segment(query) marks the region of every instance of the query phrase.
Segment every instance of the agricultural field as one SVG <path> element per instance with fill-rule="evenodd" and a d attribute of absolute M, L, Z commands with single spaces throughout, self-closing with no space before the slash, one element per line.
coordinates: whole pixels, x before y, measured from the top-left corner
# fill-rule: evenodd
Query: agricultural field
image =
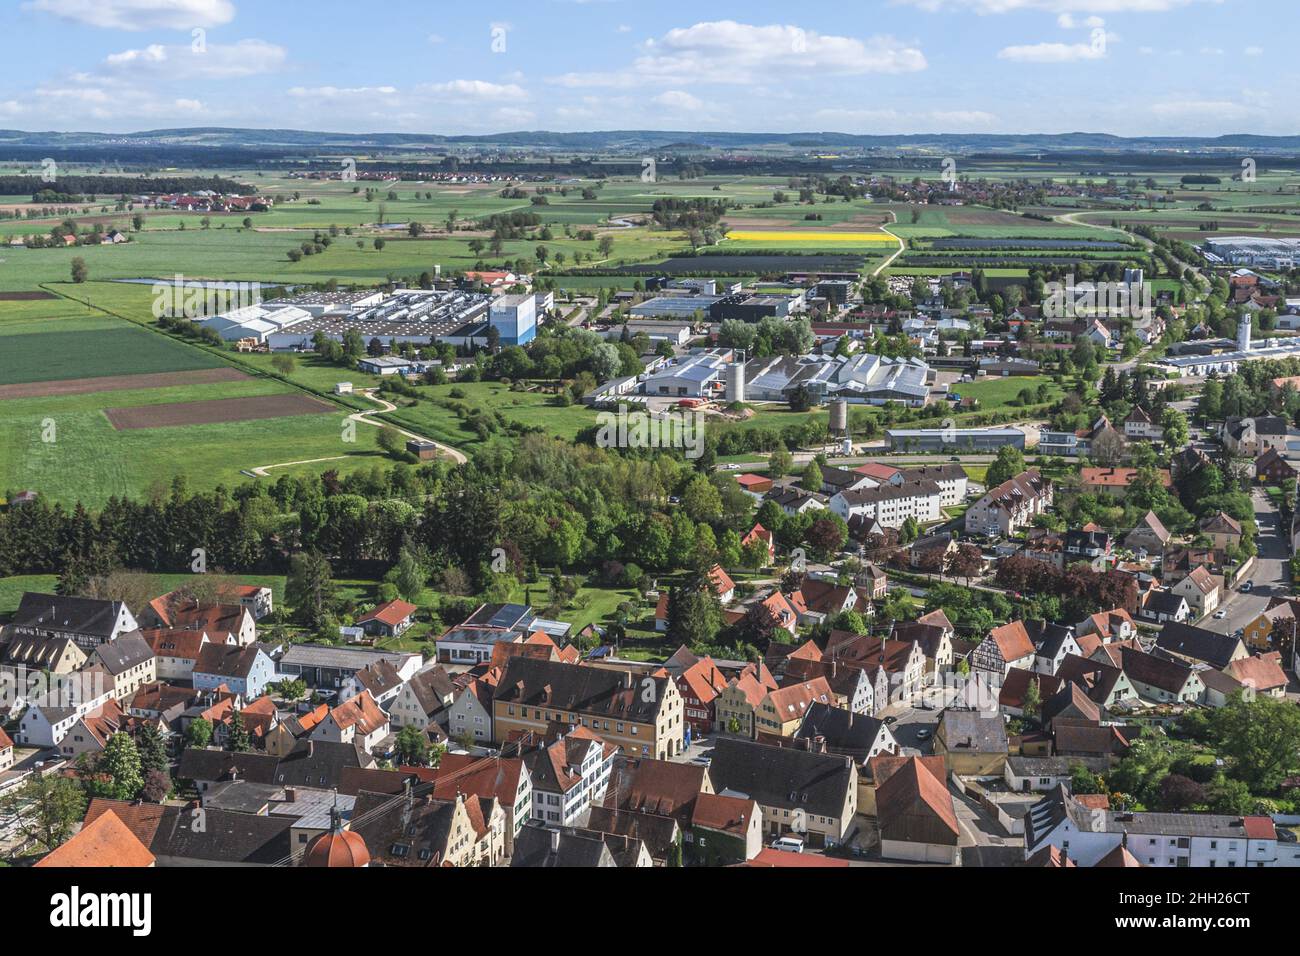
<path fill-rule="evenodd" d="M 181 474 L 197 490 L 246 481 L 244 470 L 268 465 L 329 459 L 306 467 L 346 471 L 372 466 L 385 459 L 375 445 L 376 428 L 358 424 L 354 442 L 344 441 L 346 411 L 261 372 L 255 365 L 241 366 L 225 360 L 226 353 L 201 348 L 141 326 L 149 320 L 149 288 L 101 283 L 76 287 L 88 302 L 99 300 L 132 313 L 136 323 L 69 299 L 5 304 L 0 322 L 0 491 L 36 490 L 51 500 L 99 506 L 112 495 L 141 495 Z M 226 403 L 270 409 L 276 416 L 255 420 L 233 412 Z M 117 430 L 109 416 L 110 410 L 122 420 L 142 420 L 156 427 Z M 188 413 L 176 421 L 170 406 L 222 410 L 222 414 Z M 303 369 L 305 378 L 317 375 L 316 369 Z M 375 407 L 358 398 L 358 407 Z"/>

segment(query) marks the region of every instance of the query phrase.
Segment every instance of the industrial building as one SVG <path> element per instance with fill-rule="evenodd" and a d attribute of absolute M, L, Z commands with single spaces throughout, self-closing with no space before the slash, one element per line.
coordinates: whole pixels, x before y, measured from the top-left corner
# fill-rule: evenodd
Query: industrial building
<path fill-rule="evenodd" d="M 504 295 L 492 300 L 490 307 L 490 324 L 500 335 L 501 345 L 524 345 L 532 341 L 536 336 L 537 320 L 537 303 L 535 295 Z"/>
<path fill-rule="evenodd" d="M 485 344 L 490 299 L 489 295 L 460 291 L 404 290 L 388 296 L 374 290 L 357 293 L 312 293 L 240 309 L 198 323 L 215 329 L 227 342 L 252 338 L 274 350 L 305 350 L 313 348 L 317 332 L 341 343 L 346 333 L 355 329 L 367 343 L 377 338 L 387 349 L 406 343 L 426 345 L 438 340 L 456 345 Z"/>
<path fill-rule="evenodd" d="M 1164 357 L 1156 363 L 1185 377 L 1234 374 L 1242 362 L 1300 357 L 1300 338 L 1271 339 L 1260 343 L 1253 343 L 1251 339 L 1251 319 L 1244 315 L 1238 327 L 1237 347 L 1224 351 Z"/>
<path fill-rule="evenodd" d="M 970 429 L 942 428 L 938 429 L 887 429 L 885 433 L 891 451 L 918 453 L 957 450 L 972 452 L 995 452 L 1002 447 L 1009 446 L 1024 450 L 1026 443 L 1026 437 L 1023 431 L 1013 428 L 978 428 Z"/>
<path fill-rule="evenodd" d="M 1206 238 L 1201 251 L 1209 263 L 1249 266 L 1270 269 L 1293 269 L 1300 258 L 1300 238 L 1285 238 L 1238 236 L 1218 236 Z"/>

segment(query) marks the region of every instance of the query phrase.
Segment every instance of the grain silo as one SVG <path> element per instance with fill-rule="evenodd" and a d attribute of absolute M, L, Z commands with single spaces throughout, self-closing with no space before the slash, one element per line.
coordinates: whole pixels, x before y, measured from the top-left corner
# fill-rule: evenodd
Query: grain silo
<path fill-rule="evenodd" d="M 733 362 L 727 366 L 725 395 L 727 404 L 745 402 L 745 380 L 746 362 Z"/>
<path fill-rule="evenodd" d="M 837 400 L 830 403 L 830 418 L 829 427 L 832 434 L 842 435 L 848 433 L 848 403 L 844 400 Z"/>

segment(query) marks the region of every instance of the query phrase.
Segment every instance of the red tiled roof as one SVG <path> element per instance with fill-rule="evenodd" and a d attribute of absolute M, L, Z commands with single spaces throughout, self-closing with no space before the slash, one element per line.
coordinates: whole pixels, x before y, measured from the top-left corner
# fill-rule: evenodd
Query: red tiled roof
<path fill-rule="evenodd" d="M 39 868 L 146 868 L 154 865 L 155 858 L 148 848 L 112 810 L 107 810 L 88 823 L 75 835 L 36 864 Z"/>
<path fill-rule="evenodd" d="M 757 855 L 742 866 L 760 868 L 848 868 L 849 862 L 845 860 L 811 854 L 804 854 L 778 850 L 769 847 L 762 850 Z"/>
<path fill-rule="evenodd" d="M 417 606 L 401 600 L 394 600 L 381 605 L 356 620 L 358 625 L 372 621 L 378 621 L 395 628 L 418 610 Z"/>

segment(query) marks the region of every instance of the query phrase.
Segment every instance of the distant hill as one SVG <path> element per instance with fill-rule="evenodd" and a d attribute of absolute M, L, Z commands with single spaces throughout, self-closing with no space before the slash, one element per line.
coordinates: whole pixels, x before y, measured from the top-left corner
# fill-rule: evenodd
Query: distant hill
<path fill-rule="evenodd" d="M 330 149 L 429 150 L 478 146 L 516 149 L 613 151 L 647 149 L 690 151 L 740 149 L 767 146 L 794 149 L 947 150 L 959 153 L 983 152 L 1018 153 L 1189 151 L 1210 154 L 1248 149 L 1263 154 L 1300 154 L 1300 136 L 1234 134 L 1211 137 L 1121 137 L 1103 133 L 1027 134 L 949 134 L 870 135 L 834 132 L 756 133 L 630 130 L 579 132 L 522 131 L 477 135 L 450 135 L 407 133 L 341 133 L 301 130 L 198 127 L 115 134 L 84 132 L 32 132 L 0 129 L 0 149 L 83 148 L 155 149 L 159 147 L 242 149 Z"/>

